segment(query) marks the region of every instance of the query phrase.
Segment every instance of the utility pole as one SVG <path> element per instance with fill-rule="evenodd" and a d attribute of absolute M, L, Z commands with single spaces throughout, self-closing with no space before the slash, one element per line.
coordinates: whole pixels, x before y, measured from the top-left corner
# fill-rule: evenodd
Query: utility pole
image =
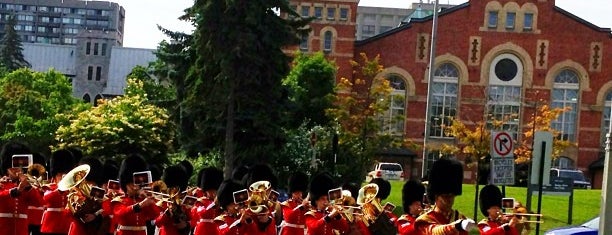
<path fill-rule="evenodd" d="M 437 27 L 438 21 L 438 1 L 440 0 L 435 0 L 434 5 L 432 25 L 431 44 L 430 48 L 429 63 L 428 67 L 429 67 L 427 96 L 426 103 L 425 120 L 423 146 L 423 150 L 422 169 L 421 174 L 424 178 L 426 170 L 429 166 L 426 166 L 427 160 L 427 145 L 429 137 L 430 131 L 429 129 L 431 124 L 429 118 L 431 110 L 430 109 L 432 97 L 434 75 L 435 71 L 434 64 L 435 64 L 436 50 Z"/>
<path fill-rule="evenodd" d="M 608 221 L 612 219 L 612 204 L 608 204 L 607 195 L 612 195 L 612 185 L 608 184 L 612 178 L 612 173 L 609 173 L 612 162 L 610 154 L 612 146 L 612 108 L 609 118 L 610 120 L 608 133 L 606 135 L 606 140 L 605 155 L 603 177 L 602 189 L 601 198 L 600 211 L 599 230 L 598 234 L 605 234 L 612 233 L 612 224 Z"/>

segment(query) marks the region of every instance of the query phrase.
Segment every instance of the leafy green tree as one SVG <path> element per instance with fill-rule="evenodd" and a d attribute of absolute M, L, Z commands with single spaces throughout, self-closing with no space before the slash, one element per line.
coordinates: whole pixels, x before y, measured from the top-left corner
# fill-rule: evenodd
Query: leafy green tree
<path fill-rule="evenodd" d="M 172 152 L 173 132 L 174 128 L 169 120 L 169 116 L 166 110 L 150 104 L 144 89 L 144 82 L 129 78 L 125 91 L 125 95 L 102 101 L 95 107 L 72 116 L 69 124 L 60 126 L 56 131 L 57 148 L 76 147 L 82 149 L 84 154 L 104 158 L 119 158 L 131 153 L 139 153 L 146 157 L 149 162 L 160 164 L 168 163 L 167 153 Z"/>
<path fill-rule="evenodd" d="M 392 90 L 388 80 L 381 77 L 376 77 L 383 69 L 378 56 L 371 60 L 362 52 L 360 62 L 352 61 L 355 76 L 351 78 L 341 78 L 337 85 L 337 94 L 334 101 L 335 107 L 327 110 L 327 114 L 338 124 L 330 132 L 335 132 L 338 137 L 338 158 L 341 163 L 333 164 L 333 133 L 327 133 L 319 134 L 323 149 L 321 151 L 326 162 L 325 166 L 338 167 L 334 169 L 345 178 L 357 183 L 363 180 L 367 170 L 372 164 L 376 153 L 386 148 L 411 147 L 409 142 L 400 137 L 396 137 L 382 132 L 382 125 L 379 117 L 388 110 Z"/>
<path fill-rule="evenodd" d="M 10 71 L 16 70 L 17 69 L 31 66 L 29 62 L 25 60 L 25 59 L 22 53 L 23 49 L 20 37 L 15 30 L 16 20 L 14 15 L 11 15 L 5 25 L 4 31 L 5 33 L 3 37 L 0 41 L 0 64 L 6 68 Z"/>
<path fill-rule="evenodd" d="M 159 26 L 158 27 L 161 31 L 171 39 L 171 43 L 165 40 L 160 43 L 156 51 L 157 60 L 150 65 L 154 75 L 162 81 L 169 81 L 176 90 L 175 109 L 172 109 L 173 116 L 172 118 L 176 124 L 178 129 L 177 137 L 178 143 L 189 158 L 190 157 L 197 156 L 199 151 L 203 150 L 201 142 L 193 139 L 196 131 L 192 118 L 198 118 L 187 114 L 185 100 L 186 95 L 185 82 L 188 72 L 195 60 L 195 50 L 193 44 L 193 36 L 185 33 L 172 31 Z M 189 21 L 193 20 L 186 15 L 178 19 Z"/>
<path fill-rule="evenodd" d="M 143 66 L 137 65 L 139 66 L 134 67 L 130 73 L 127 77 L 129 79 L 135 79 L 143 82 L 143 90 L 147 95 L 147 99 L 157 104 L 164 104 L 168 105 L 170 101 L 175 101 L 176 97 L 176 89 L 174 89 L 173 85 L 169 83 L 165 83 L 151 76 L 149 69 Z M 166 108 L 170 108 L 171 107 L 163 106 Z"/>
<path fill-rule="evenodd" d="M 49 146 L 54 144 L 54 133 L 60 125 L 68 125 L 69 121 L 66 115 L 86 109 L 90 107 L 72 96 L 72 90 L 67 78 L 60 73 L 53 70 L 44 73 L 32 71 L 28 69 L 20 69 L 0 77 L 0 126 L 2 126 L 0 138 L 4 141 L 15 140 L 27 143 L 33 150 L 45 153 L 49 153 Z"/>
<path fill-rule="evenodd" d="M 286 112 L 286 94 L 280 81 L 288 75 L 290 60 L 281 48 L 299 43 L 299 34 L 304 33 L 308 20 L 301 18 L 284 0 L 251 0 L 209 1 L 196 1 L 193 7 L 189 9 L 188 16 L 195 25 L 193 44 L 196 54 L 195 63 L 185 81 L 185 112 L 192 120 L 196 131 L 185 137 L 202 144 L 201 151 L 206 152 L 217 146 L 223 146 L 225 176 L 229 176 L 236 163 L 255 160 L 266 162 L 275 157 L 285 141 L 282 130 L 283 116 Z M 291 16 L 284 20 L 276 11 L 287 12 Z"/>
<path fill-rule="evenodd" d="M 309 126 L 314 126 L 318 125 L 327 126 L 330 120 L 325 114 L 325 110 L 331 108 L 334 93 L 336 68 L 334 63 L 327 60 L 321 52 L 311 55 L 307 55 L 300 53 L 296 55 L 293 61 L 293 66 L 288 76 L 283 80 L 283 84 L 289 89 L 289 99 L 292 105 L 288 115 L 290 117 L 288 121 L 291 127 L 296 127 L 306 121 L 309 122 Z"/>

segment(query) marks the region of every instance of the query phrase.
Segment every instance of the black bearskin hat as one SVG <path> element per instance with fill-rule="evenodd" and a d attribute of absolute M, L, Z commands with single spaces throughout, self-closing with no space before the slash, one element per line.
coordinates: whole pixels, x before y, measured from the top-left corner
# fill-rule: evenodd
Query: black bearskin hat
<path fill-rule="evenodd" d="M 83 154 L 82 152 L 79 148 L 71 147 L 70 147 L 66 149 L 69 151 L 70 151 L 73 157 L 73 161 L 76 163 L 81 161 L 80 160 L 83 158 Z"/>
<path fill-rule="evenodd" d="M 421 182 L 414 180 L 409 180 L 403 185 L 402 192 L 402 203 L 403 209 L 405 213 L 409 213 L 409 206 L 416 201 L 418 201 L 422 203 L 423 199 L 423 196 L 425 192 L 425 188 L 421 183 Z"/>
<path fill-rule="evenodd" d="M 161 179 L 163 173 L 159 166 L 160 165 L 154 164 L 150 164 L 149 166 L 148 164 L 148 169 L 151 171 L 152 179 L 153 182 L 157 181 Z"/>
<path fill-rule="evenodd" d="M 455 160 L 443 158 L 434 162 L 429 175 L 428 189 L 428 196 L 430 201 L 434 202 L 437 195 L 444 194 L 452 194 L 457 196 L 462 194 L 463 172 L 463 168 L 461 163 Z"/>
<path fill-rule="evenodd" d="M 107 160 L 104 163 L 103 167 L 104 171 L 104 183 L 108 182 L 108 180 L 117 180 L 118 178 L 118 172 L 119 170 L 117 166 L 114 162 Z"/>
<path fill-rule="evenodd" d="M 347 182 L 341 186 L 343 190 L 348 190 L 353 198 L 357 198 L 359 191 L 360 188 L 358 184 L 353 182 Z"/>
<path fill-rule="evenodd" d="M 245 186 L 249 186 L 253 183 L 257 182 L 258 181 L 266 181 L 270 182 L 272 188 L 276 188 L 278 186 L 277 183 L 277 177 L 276 177 L 274 172 L 270 166 L 268 165 L 262 164 L 258 164 L 251 167 L 250 168 L 246 178 Z"/>
<path fill-rule="evenodd" d="M 486 212 L 490 207 L 495 206 L 502 207 L 502 194 L 500 190 L 497 186 L 493 185 L 487 185 L 481 189 L 479 196 L 480 205 L 480 209 L 484 216 L 487 217 L 490 215 Z"/>
<path fill-rule="evenodd" d="M 320 199 L 320 197 L 329 195 L 328 194 L 329 190 L 334 189 L 335 185 L 333 181 L 333 177 L 327 172 L 323 172 L 318 174 L 313 177 L 310 183 L 310 197 L 311 205 L 316 208 L 316 201 Z"/>
<path fill-rule="evenodd" d="M 222 182 L 223 180 L 223 174 L 222 170 L 219 169 L 214 167 L 209 167 L 202 169 L 200 172 L 200 176 L 199 180 L 200 184 L 198 186 L 204 191 L 210 190 L 212 189 L 217 190 Z"/>
<path fill-rule="evenodd" d="M 234 202 L 233 195 L 234 192 L 244 189 L 244 187 L 238 183 L 233 180 L 226 180 L 221 183 L 217 192 L 217 203 L 221 210 L 225 211 L 227 206 Z"/>
<path fill-rule="evenodd" d="M 50 177 L 53 177 L 59 174 L 66 173 L 67 173 L 74 168 L 74 160 L 73 156 L 71 152 L 65 149 L 61 149 L 54 152 L 53 152 L 51 157 L 50 160 Z"/>
<path fill-rule="evenodd" d="M 241 182 L 245 175 L 247 175 L 249 171 L 249 168 L 245 165 L 241 165 L 233 169 L 232 174 L 232 179 L 237 182 Z"/>
<path fill-rule="evenodd" d="M 391 189 L 391 185 L 388 181 L 381 178 L 374 178 L 369 182 L 378 185 L 379 189 L 377 194 L 376 197 L 382 199 L 380 200 L 384 200 L 390 195 Z"/>
<path fill-rule="evenodd" d="M 28 147 L 24 144 L 18 142 L 12 141 L 10 141 L 5 144 L 2 148 L 1 153 L 0 151 L 1 158 L 2 172 L 6 172 L 7 170 L 8 169 L 12 167 L 12 156 L 16 154 L 29 154 L 31 153 L 29 147 Z"/>
<path fill-rule="evenodd" d="M 33 164 L 39 164 L 45 167 L 46 169 L 47 165 L 47 162 L 45 156 L 38 152 L 34 152 L 36 153 L 33 153 Z"/>
<path fill-rule="evenodd" d="M 129 183 L 133 183 L 133 173 L 137 172 L 146 171 L 148 170 L 146 161 L 138 154 L 132 154 L 123 160 L 119 172 L 119 180 L 122 190 L 126 193 L 126 185 Z"/>
<path fill-rule="evenodd" d="M 102 162 L 98 159 L 93 157 L 84 157 L 79 161 L 79 165 L 86 164 L 90 166 L 90 171 L 87 176 L 86 179 L 87 181 L 94 182 L 98 186 L 103 184 L 104 183 L 104 177 L 103 166 Z"/>
<path fill-rule="evenodd" d="M 288 183 L 289 193 L 292 193 L 297 191 L 301 191 L 304 195 L 307 194 L 308 184 L 309 177 L 304 173 L 300 171 L 297 171 L 290 176 Z"/>
<path fill-rule="evenodd" d="M 166 168 L 164 170 L 162 177 L 162 179 L 169 189 L 170 188 L 177 188 L 177 187 L 182 191 L 186 189 L 188 184 L 187 179 L 187 174 L 183 168 L 179 165 L 174 165 Z"/>
<path fill-rule="evenodd" d="M 183 169 L 187 175 L 187 179 L 189 179 L 193 173 L 194 168 L 192 164 L 188 161 L 186 160 L 182 160 L 179 164 Z"/>

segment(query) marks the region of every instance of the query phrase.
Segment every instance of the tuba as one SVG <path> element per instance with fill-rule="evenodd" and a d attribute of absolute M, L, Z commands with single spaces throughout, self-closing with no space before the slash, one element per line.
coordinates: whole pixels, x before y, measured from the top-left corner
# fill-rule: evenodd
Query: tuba
<path fill-rule="evenodd" d="M 40 189 L 46 186 L 48 187 L 46 178 L 47 174 L 45 167 L 40 164 L 31 164 L 27 169 L 26 176 L 28 181 L 30 185 L 36 188 Z"/>
<path fill-rule="evenodd" d="M 379 188 L 376 184 L 371 183 L 362 187 L 359 191 L 357 200 L 357 204 L 361 206 L 363 214 L 364 222 L 367 226 L 374 222 L 383 211 L 383 207 L 380 204 L 376 198 Z"/>
<path fill-rule="evenodd" d="M 100 202 L 91 196 L 91 186 L 86 183 L 85 179 L 90 171 L 90 165 L 84 164 L 73 169 L 64 176 L 57 185 L 59 191 L 69 191 L 68 196 L 67 204 L 66 206 L 77 220 L 85 224 L 91 224 L 84 220 L 87 214 L 94 214 L 102 209 Z"/>
<path fill-rule="evenodd" d="M 273 207 L 273 203 L 268 200 L 268 197 L 271 192 L 271 183 L 268 181 L 258 181 L 250 185 L 249 190 L 249 197 L 247 205 L 248 205 L 250 211 L 255 214 L 267 213 Z"/>

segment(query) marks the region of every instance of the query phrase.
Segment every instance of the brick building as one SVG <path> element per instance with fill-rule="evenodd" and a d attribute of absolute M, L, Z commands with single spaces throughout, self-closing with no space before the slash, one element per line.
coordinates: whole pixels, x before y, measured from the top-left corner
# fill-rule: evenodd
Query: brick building
<path fill-rule="evenodd" d="M 605 55 L 612 55 L 612 36 L 609 28 L 600 28 L 570 13 L 572 9 L 562 9 L 556 6 L 554 0 L 491 0 L 481 1 L 471 0 L 465 3 L 442 11 L 439 16 L 430 111 L 427 144 L 454 143 L 454 138 L 444 135 L 442 125 L 451 118 L 459 118 L 469 125 L 483 119 L 484 115 L 491 115 L 500 119 L 508 119 L 504 129 L 519 141 L 525 127 L 539 105 L 548 104 L 554 107 L 572 107 L 571 111 L 565 113 L 551 125 L 563 133 L 556 137 L 575 142 L 578 146 L 567 148 L 553 164 L 562 168 L 575 168 L 585 171 L 590 177 L 595 188 L 601 187 L 601 172 L 603 168 L 598 162 L 601 158 L 605 134 L 608 129 L 610 107 L 612 102 L 612 62 Z M 312 23 L 314 31 L 308 41 L 313 47 L 301 47 L 307 51 L 316 51 L 322 48 L 339 66 L 338 77 L 350 77 L 352 72 L 345 61 L 357 57 L 363 52 L 371 56 L 380 54 L 385 70 L 379 75 L 393 81 L 395 92 L 405 95 L 401 112 L 405 114 L 405 119 L 397 132 L 416 143 L 423 143 L 424 139 L 427 101 L 429 53 L 433 18 L 412 19 L 409 23 L 361 41 L 351 41 L 355 36 L 354 14 L 358 1 L 343 0 L 333 1 L 291 1 L 297 12 L 313 14 L 313 10 L 318 6 L 325 9 L 335 8 L 341 22 L 323 20 Z M 418 178 L 441 154 L 428 151 L 424 162 L 419 152 L 413 160 L 416 164 L 409 167 L 407 175 Z M 474 181 L 474 172 L 465 171 L 465 181 Z M 343 19 L 342 9 L 348 12 Z"/>

